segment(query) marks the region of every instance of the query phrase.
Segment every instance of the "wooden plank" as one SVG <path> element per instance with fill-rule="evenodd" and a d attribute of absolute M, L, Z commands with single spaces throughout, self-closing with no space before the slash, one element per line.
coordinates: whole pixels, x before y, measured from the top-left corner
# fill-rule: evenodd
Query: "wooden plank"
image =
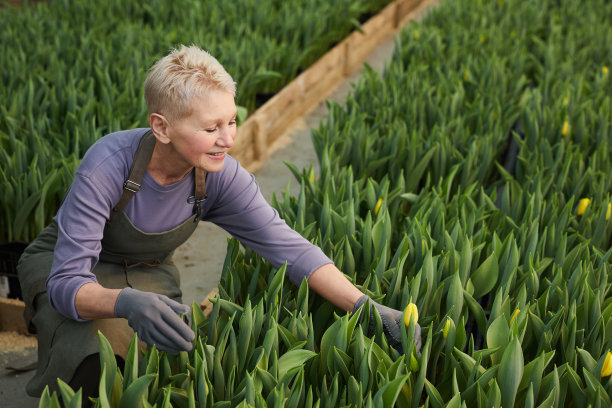
<path fill-rule="evenodd" d="M 259 108 L 257 112 L 260 116 L 263 131 L 268 131 L 271 124 L 286 114 L 285 109 L 294 105 L 299 105 L 301 101 L 301 96 L 303 91 L 301 84 L 296 80 L 294 80 L 284 88 L 280 92 Z"/>
<path fill-rule="evenodd" d="M 303 92 L 301 83 L 295 79 L 277 95 L 272 98 L 257 111 L 259 118 L 260 127 L 259 130 L 260 134 L 255 137 L 256 140 L 261 142 L 265 145 L 266 150 L 277 137 L 276 135 L 272 134 L 274 130 L 279 127 L 281 123 L 285 123 L 296 119 L 296 107 L 299 109 L 302 105 L 302 96 Z M 268 157 L 267 151 L 261 157 Z"/>
<path fill-rule="evenodd" d="M 301 83 L 302 89 L 307 92 L 312 89 L 320 89 L 321 87 L 320 82 L 326 77 L 330 77 L 338 81 L 344 76 L 344 67 L 346 59 L 346 44 L 341 42 L 299 76 L 295 80 Z"/>
<path fill-rule="evenodd" d="M 312 110 L 321 100 L 330 95 L 333 90 L 338 86 L 343 77 L 339 75 L 331 75 L 327 76 L 323 75 L 318 83 L 312 88 L 304 90 L 300 98 L 300 102 L 284 108 L 285 114 L 283 117 L 279 117 L 273 122 L 268 123 L 268 128 L 266 136 L 268 145 L 274 143 L 291 125 L 294 121 Z"/>
<path fill-rule="evenodd" d="M 23 301 L 16 299 L 12 299 L 0 297 L 0 331 L 14 331 L 23 334 L 28 334 L 23 315 L 25 309 L 25 305 Z"/>
<path fill-rule="evenodd" d="M 257 112 L 262 114 L 260 131 L 265 133 L 265 139 L 269 145 L 275 142 L 291 123 L 309 111 L 333 90 L 333 85 L 340 83 L 344 75 L 345 48 L 336 46 L 308 69 L 297 77 L 281 91 L 260 108 Z"/>
<path fill-rule="evenodd" d="M 256 112 L 248 118 L 239 129 L 242 132 L 240 136 L 242 137 L 245 144 L 248 142 L 249 146 L 240 144 L 238 147 L 244 150 L 245 149 L 249 151 L 243 152 L 243 154 L 248 156 L 251 160 L 256 160 L 260 157 L 261 153 L 260 151 L 261 149 L 257 142 L 257 135 L 259 131 L 260 126 L 259 119 L 259 114 L 260 113 Z"/>
<path fill-rule="evenodd" d="M 254 146 L 254 133 L 257 129 L 257 125 L 256 120 L 250 117 L 237 129 L 237 133 L 234 142 L 234 146 L 227 152 L 234 158 L 245 166 L 256 160 L 256 152 Z"/>
<path fill-rule="evenodd" d="M 265 119 L 263 112 L 257 111 L 253 116 L 253 138 L 255 157 L 255 162 L 260 162 L 266 158 L 268 153 L 269 147 L 265 137 L 266 131 L 263 124 Z"/>
<path fill-rule="evenodd" d="M 347 75 L 359 69 L 366 58 L 373 50 L 377 46 L 393 34 L 395 31 L 397 4 L 394 2 L 385 7 L 382 11 L 362 25 L 364 33 L 357 31 L 353 32 L 347 39 L 348 41 L 346 66 Z"/>
<path fill-rule="evenodd" d="M 423 0 L 398 0 L 396 27 L 400 28 L 403 24 L 410 13 L 418 7 L 419 7 Z"/>
<path fill-rule="evenodd" d="M 412 8 L 409 9 L 402 19 L 400 19 L 398 27 L 401 30 L 403 27 L 416 19 L 422 18 L 426 9 L 438 4 L 438 0 L 419 0 L 415 2 Z"/>
<path fill-rule="evenodd" d="M 219 291 L 218 292 L 218 288 L 213 288 L 215 289 L 211 290 L 202 302 L 201 301 L 200 307 L 203 312 L 207 318 L 211 314 L 213 306 L 213 302 L 210 302 L 209 298 L 213 298 L 217 296 Z"/>

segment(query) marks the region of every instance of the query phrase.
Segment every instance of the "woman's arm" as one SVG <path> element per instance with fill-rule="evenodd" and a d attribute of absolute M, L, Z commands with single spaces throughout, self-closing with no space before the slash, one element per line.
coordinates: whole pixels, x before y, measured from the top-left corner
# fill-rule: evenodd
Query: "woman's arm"
<path fill-rule="evenodd" d="M 402 312 L 377 303 L 364 294 L 358 289 L 332 264 L 326 264 L 315 270 L 310 276 L 308 280 L 308 285 L 320 295 L 333 304 L 349 312 L 353 312 L 364 304 L 369 300 L 371 305 L 375 307 L 380 315 L 384 331 L 391 346 L 402 352 L 401 335 L 401 330 L 405 330 L 404 325 Z M 421 331 L 420 326 L 416 323 L 414 339 L 417 353 L 420 353 L 421 345 Z M 367 329 L 367 333 L 370 337 L 374 334 L 372 320 L 370 316 L 370 324 Z"/>
<path fill-rule="evenodd" d="M 58 232 L 52 267 L 46 284 L 50 304 L 58 313 L 76 320 L 80 319 L 75 308 L 75 296 L 80 287 L 87 283 L 95 283 L 97 280 L 93 270 L 98 261 L 106 221 L 114 204 L 118 201 L 122 193 L 122 186 L 130 166 L 135 144 L 139 141 L 138 134 L 145 131 L 138 130 L 128 134 L 124 132 L 108 135 L 100 139 L 88 150 L 80 164 L 70 188 L 54 220 L 57 222 Z"/>
<path fill-rule="evenodd" d="M 316 292 L 330 302 L 344 310 L 351 312 L 357 300 L 364 294 L 352 284 L 334 264 L 327 264 L 320 267 L 313 272 L 308 279 L 309 286 Z"/>
<path fill-rule="evenodd" d="M 308 279 L 312 272 L 324 265 L 333 262 L 319 247 L 315 246 L 286 224 L 279 214 L 262 196 L 254 177 L 240 166 L 234 159 L 227 156 L 222 172 L 209 174 L 207 179 L 208 197 L 204 204 L 203 213 L 203 220 L 212 222 L 225 230 L 252 250 L 257 253 L 277 268 L 287 263 L 286 275 L 292 283 L 299 286 L 304 278 Z"/>
<path fill-rule="evenodd" d="M 97 283 L 86 283 L 80 287 L 75 296 L 75 307 L 78 315 L 81 319 L 90 320 L 96 319 L 111 318 L 115 317 L 114 309 L 117 297 L 121 289 L 107 289 Z"/>

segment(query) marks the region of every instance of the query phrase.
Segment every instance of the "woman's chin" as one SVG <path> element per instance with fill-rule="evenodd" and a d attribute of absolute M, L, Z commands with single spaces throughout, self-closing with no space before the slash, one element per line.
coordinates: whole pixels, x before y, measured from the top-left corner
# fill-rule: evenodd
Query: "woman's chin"
<path fill-rule="evenodd" d="M 208 160 L 208 157 L 200 167 L 209 172 L 213 173 L 222 170 L 224 164 L 224 160 L 223 159 L 219 160 Z"/>

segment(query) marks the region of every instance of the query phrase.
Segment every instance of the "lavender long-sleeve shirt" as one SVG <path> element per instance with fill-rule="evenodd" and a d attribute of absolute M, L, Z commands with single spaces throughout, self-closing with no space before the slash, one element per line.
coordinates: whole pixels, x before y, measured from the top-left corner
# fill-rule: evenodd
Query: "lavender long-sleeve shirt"
<path fill-rule="evenodd" d="M 52 307 L 61 314 L 79 320 L 74 301 L 76 293 L 83 284 L 97 281 L 92 271 L 98 260 L 104 228 L 112 207 L 119 201 L 140 139 L 148 129 L 134 129 L 110 134 L 97 141 L 88 151 L 81 162 L 69 191 L 55 219 L 58 225 L 58 238 L 51 272 L 47 282 L 48 295 Z M 215 223 L 277 267 L 287 261 L 287 276 L 297 285 L 319 267 L 332 262 L 318 247 L 313 245 L 289 227 L 279 215 L 264 199 L 254 178 L 232 157 L 227 155 L 222 170 L 207 176 L 207 199 L 203 202 L 201 219 Z M 167 186 L 159 185 L 146 171 L 140 190 L 131 200 L 124 211 L 133 224 L 145 233 L 157 233 L 170 230 L 193 216 L 193 204 L 187 203 L 187 198 L 194 192 L 194 171 L 179 181 Z"/>

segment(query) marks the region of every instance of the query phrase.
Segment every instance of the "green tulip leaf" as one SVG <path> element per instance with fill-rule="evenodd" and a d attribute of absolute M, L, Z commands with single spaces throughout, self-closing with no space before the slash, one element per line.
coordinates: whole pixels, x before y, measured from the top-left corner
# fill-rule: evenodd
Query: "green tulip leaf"
<path fill-rule="evenodd" d="M 151 382 L 156 378 L 157 374 L 145 374 L 132 382 L 127 388 L 123 394 L 119 403 L 119 408 L 138 407 L 139 403 L 148 391 L 148 387 Z"/>
<path fill-rule="evenodd" d="M 290 370 L 296 367 L 302 366 L 305 362 L 314 357 L 316 353 L 309 350 L 291 350 L 281 356 L 278 360 L 278 377 L 279 379 L 283 378 L 286 373 Z"/>
<path fill-rule="evenodd" d="M 470 277 L 470 279 L 474 288 L 473 298 L 477 300 L 491 291 L 497 282 L 499 273 L 498 261 L 494 253 L 493 253 L 484 261 Z"/>
<path fill-rule="evenodd" d="M 518 338 L 514 338 L 510 343 L 503 353 L 498 374 L 498 380 L 502 397 L 502 406 L 507 407 L 513 407 L 515 402 L 517 392 L 523 373 L 524 367 L 523 352 Z"/>

